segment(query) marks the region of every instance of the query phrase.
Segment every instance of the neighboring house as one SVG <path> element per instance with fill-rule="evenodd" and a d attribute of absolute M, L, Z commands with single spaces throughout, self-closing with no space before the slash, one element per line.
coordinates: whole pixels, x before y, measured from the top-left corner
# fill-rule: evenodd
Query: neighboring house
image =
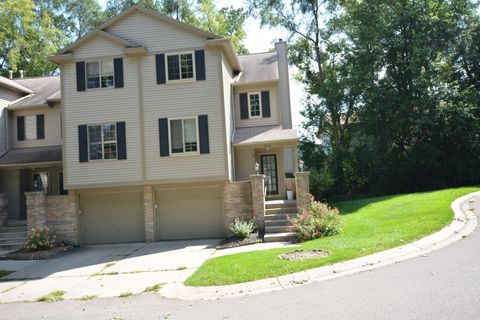
<path fill-rule="evenodd" d="M 295 172 L 297 133 L 292 129 L 286 41 L 276 42 L 274 52 L 237 56 L 230 41 L 134 5 L 50 58 L 60 66 L 61 78 L 55 77 L 10 80 L 5 78 L 0 79 L 0 111 L 4 107 L 0 129 L 0 148 L 7 151 L 0 159 L 0 193 L 8 194 L 10 219 L 26 219 L 24 192 L 42 190 L 54 195 L 68 192 L 74 195 L 77 220 L 78 243 L 103 243 L 220 237 L 225 233 L 224 208 L 225 184 L 250 179 L 258 162 L 261 173 L 265 174 L 265 188 L 268 199 L 285 199 L 285 174 Z"/>

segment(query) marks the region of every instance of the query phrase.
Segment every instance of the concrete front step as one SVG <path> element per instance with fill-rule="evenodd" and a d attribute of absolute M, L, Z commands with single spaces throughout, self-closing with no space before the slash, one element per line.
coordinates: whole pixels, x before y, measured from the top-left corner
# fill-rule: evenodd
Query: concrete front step
<path fill-rule="evenodd" d="M 13 242 L 11 243 L 5 244 L 0 244 L 0 250 L 17 250 L 23 248 L 24 244 L 24 242 L 17 242 L 13 243 Z"/>
<path fill-rule="evenodd" d="M 285 220 L 280 219 L 278 220 L 265 220 L 265 225 L 266 227 L 275 226 L 290 226 L 291 224 L 289 220 L 285 219 Z"/>
<path fill-rule="evenodd" d="M 26 226 L 9 226 L 5 227 L 0 227 L 0 233 L 4 233 L 19 232 L 26 232 L 27 230 Z"/>
<path fill-rule="evenodd" d="M 1 239 L 16 238 L 20 238 L 25 239 L 27 235 L 27 233 L 25 232 L 4 232 L 0 233 L 0 241 Z"/>
<path fill-rule="evenodd" d="M 273 214 L 265 215 L 265 221 L 280 220 L 288 220 L 288 217 L 295 217 L 299 214 L 296 213 L 288 214 L 279 213 L 281 214 Z"/>
<path fill-rule="evenodd" d="M 283 226 L 266 226 L 265 229 L 265 233 L 268 234 L 279 233 L 292 232 L 293 226 L 289 225 L 285 225 Z"/>
<path fill-rule="evenodd" d="M 296 206 L 294 207 L 276 208 L 269 208 L 265 210 L 265 214 L 270 214 L 287 213 L 297 213 L 298 211 L 297 207 Z"/>
<path fill-rule="evenodd" d="M 268 209 L 282 208 L 291 207 L 297 207 L 297 203 L 296 200 L 274 200 L 270 201 L 266 201 L 265 204 L 265 208 Z"/>
<path fill-rule="evenodd" d="M 21 226 L 26 227 L 27 224 L 26 220 L 7 220 L 6 225 L 8 227 L 17 227 Z"/>
<path fill-rule="evenodd" d="M 292 232 L 284 232 L 282 233 L 266 233 L 264 236 L 264 242 L 271 242 L 286 241 L 290 241 L 295 239 L 296 235 L 296 233 Z"/>

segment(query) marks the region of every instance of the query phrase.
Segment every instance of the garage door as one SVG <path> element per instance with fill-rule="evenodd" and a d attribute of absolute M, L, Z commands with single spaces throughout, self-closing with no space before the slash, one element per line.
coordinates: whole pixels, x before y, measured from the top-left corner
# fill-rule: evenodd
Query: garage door
<path fill-rule="evenodd" d="M 143 201 L 142 192 L 136 192 L 102 193 L 82 194 L 81 197 L 83 242 L 87 244 L 117 243 L 134 242 L 141 242 L 145 241 L 144 232 L 144 223 L 142 205 Z"/>
<path fill-rule="evenodd" d="M 180 188 L 174 189 L 156 189 L 156 194 L 158 209 L 157 213 L 158 235 L 161 240 L 186 239 L 215 238 L 222 236 L 222 206 L 221 189 L 217 186 L 211 187 Z"/>

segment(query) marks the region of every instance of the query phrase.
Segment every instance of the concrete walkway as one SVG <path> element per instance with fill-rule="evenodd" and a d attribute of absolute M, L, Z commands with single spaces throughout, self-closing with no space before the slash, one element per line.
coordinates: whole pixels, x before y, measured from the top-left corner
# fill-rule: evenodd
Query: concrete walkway
<path fill-rule="evenodd" d="M 197 240 L 193 241 L 172 241 L 166 242 L 127 244 L 86 246 L 64 256 L 49 260 L 35 261 L 0 261 L 0 269 L 17 271 L 3 278 L 0 284 L 0 302 L 33 301 L 56 290 L 65 291 L 64 299 L 77 299 L 88 296 L 103 297 L 115 297 L 124 294 L 138 294 L 152 286 L 165 284 L 182 283 L 207 259 L 212 255 L 218 240 Z"/>

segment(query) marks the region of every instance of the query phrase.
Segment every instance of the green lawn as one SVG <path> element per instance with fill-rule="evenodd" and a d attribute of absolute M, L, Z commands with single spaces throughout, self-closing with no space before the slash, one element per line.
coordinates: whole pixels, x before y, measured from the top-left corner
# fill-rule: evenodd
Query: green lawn
<path fill-rule="evenodd" d="M 15 271 L 5 270 L 0 270 L 0 278 L 4 277 L 14 272 Z"/>
<path fill-rule="evenodd" d="M 237 254 L 215 258 L 206 261 L 185 283 L 191 286 L 207 286 L 239 283 L 283 275 L 355 258 L 403 245 L 421 238 L 438 230 L 451 222 L 453 218 L 453 213 L 450 206 L 453 201 L 461 196 L 479 190 L 478 186 L 458 188 L 429 192 L 342 201 L 332 204 L 340 209 L 345 226 L 343 232 L 338 235 L 306 242 L 300 245 L 302 249 L 324 249 L 329 251 L 330 255 L 326 258 L 308 259 L 301 261 L 286 261 L 277 258 L 279 254 L 293 250 L 292 248 L 275 249 Z"/>

